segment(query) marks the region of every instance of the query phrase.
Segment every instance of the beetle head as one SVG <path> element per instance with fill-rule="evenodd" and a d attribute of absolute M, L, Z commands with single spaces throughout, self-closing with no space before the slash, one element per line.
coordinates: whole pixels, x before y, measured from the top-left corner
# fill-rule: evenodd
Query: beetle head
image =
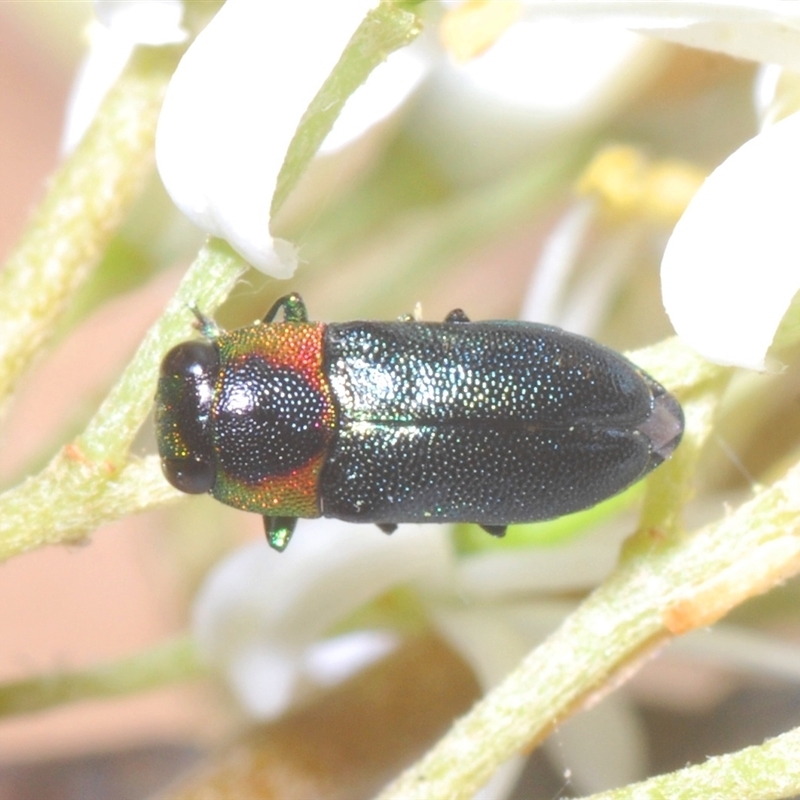
<path fill-rule="evenodd" d="M 214 487 L 216 470 L 211 437 L 210 417 L 215 384 L 219 370 L 219 355 L 215 344 L 201 341 L 189 341 L 178 345 L 168 352 L 161 365 L 156 398 L 155 418 L 158 446 L 163 471 L 168 481 L 180 491 L 195 494 L 208 492 Z"/>

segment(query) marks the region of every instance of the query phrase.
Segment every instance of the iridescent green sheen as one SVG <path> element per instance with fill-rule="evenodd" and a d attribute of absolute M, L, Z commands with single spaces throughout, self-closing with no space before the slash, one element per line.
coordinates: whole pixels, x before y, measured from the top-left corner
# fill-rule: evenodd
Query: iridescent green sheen
<path fill-rule="evenodd" d="M 461 310 L 453 311 L 443 323 L 395 322 L 308 323 L 301 297 L 291 294 L 276 302 L 261 324 L 226 333 L 198 314 L 212 341 L 181 344 L 167 355 L 162 366 L 156 415 L 162 464 L 169 480 L 186 491 L 208 491 L 224 503 L 263 515 L 268 539 L 277 550 L 286 546 L 298 517 L 326 516 L 350 521 L 376 523 L 387 533 L 403 522 L 473 522 L 500 536 L 508 524 L 546 519 L 586 508 L 629 487 L 671 455 L 683 434 L 683 414 L 677 401 L 660 385 L 620 355 L 592 341 L 552 327 L 509 321 L 471 322 Z M 273 321 L 282 310 L 284 321 Z"/>
<path fill-rule="evenodd" d="M 259 324 L 220 335 L 216 340 L 220 362 L 211 414 L 214 448 L 218 469 L 212 495 L 224 503 L 267 516 L 315 517 L 320 515 L 318 491 L 319 475 L 326 451 L 335 429 L 335 414 L 329 385 L 322 368 L 322 342 L 326 326 L 318 323 L 279 322 Z"/>
<path fill-rule="evenodd" d="M 550 327 L 517 321 L 458 323 L 362 322 L 329 325 L 325 346 L 325 362 L 339 415 L 337 432 L 320 479 L 324 515 L 348 520 L 380 523 L 425 522 L 476 522 L 488 528 L 551 518 L 583 509 L 625 489 L 663 461 L 679 442 L 683 416 L 676 401 L 658 384 L 617 353 L 590 340 Z M 655 414 L 668 422 L 667 442 L 655 442 L 650 429 Z"/>

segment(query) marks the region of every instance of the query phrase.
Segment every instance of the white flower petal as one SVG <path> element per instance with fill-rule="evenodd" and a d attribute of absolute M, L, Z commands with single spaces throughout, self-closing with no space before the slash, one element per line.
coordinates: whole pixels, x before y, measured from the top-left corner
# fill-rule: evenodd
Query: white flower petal
<path fill-rule="evenodd" d="M 427 62 L 414 49 L 404 48 L 391 54 L 385 62 L 373 70 L 363 85 L 359 87 L 347 101 L 341 113 L 320 148 L 320 154 L 330 154 L 342 148 L 360 136 L 373 125 L 387 117 L 399 107 L 418 86 L 427 73 Z"/>
<path fill-rule="evenodd" d="M 489 50 L 468 62 L 456 64 L 448 60 L 440 64 L 423 96 L 427 113 L 419 115 L 421 124 L 415 131 L 453 177 L 463 182 L 481 178 L 488 172 L 506 169 L 538 148 L 545 147 L 581 127 L 605 120 L 638 92 L 661 61 L 663 48 L 654 46 L 652 42 L 619 26 L 578 18 L 550 19 L 538 16 L 539 8 L 530 20 L 516 23 Z M 475 159 L 476 145 L 481 147 L 481 159 Z"/>
<path fill-rule="evenodd" d="M 390 631 L 370 630 L 357 630 L 335 637 L 311 644 L 305 653 L 303 671 L 318 686 L 335 685 L 391 653 L 400 642 L 400 637 Z"/>
<path fill-rule="evenodd" d="M 764 65 L 759 69 L 754 84 L 753 100 L 761 130 L 768 127 L 778 121 L 800 110 L 800 71 L 783 68 L 777 65 Z"/>
<path fill-rule="evenodd" d="M 81 139 L 92 121 L 104 96 L 119 76 L 136 45 L 143 44 L 153 46 L 184 42 L 189 34 L 182 26 L 183 12 L 183 0 L 124 0 L 118 1 L 96 0 L 94 7 L 100 24 L 92 24 L 89 29 L 90 50 L 78 71 L 68 101 L 61 147 L 61 153 L 70 153 Z"/>
<path fill-rule="evenodd" d="M 530 593 L 581 591 L 596 585 L 608 575 L 616 564 L 621 543 L 629 534 L 633 526 L 623 519 L 617 519 L 601 529 L 556 546 L 490 551 L 463 557 L 456 564 L 459 592 L 481 601 L 502 599 L 506 597 Z"/>
<path fill-rule="evenodd" d="M 680 44 L 724 53 L 735 57 L 770 63 L 777 63 L 787 67 L 800 67 L 800 4 L 783 0 L 678 0 L 630 0 L 626 2 L 586 2 L 582 0 L 525 0 L 530 17 L 547 15 L 610 21 L 630 29 Z"/>
<path fill-rule="evenodd" d="M 227 676 L 230 687 L 239 702 L 254 719 L 268 719 L 279 715 L 290 703 L 294 695 L 297 681 L 297 667 L 301 654 L 291 651 L 282 651 L 274 646 L 270 647 L 254 642 L 236 653 L 227 666 Z"/>
<path fill-rule="evenodd" d="M 159 122 L 156 155 L 160 174 L 173 201 L 193 222 L 211 234 L 224 238 L 252 265 L 276 277 L 290 277 L 297 264 L 296 253 L 289 243 L 271 239 L 269 231 L 270 207 L 277 180 L 289 143 L 305 110 L 338 61 L 348 41 L 371 6 L 372 0 L 344 3 L 264 3 L 247 0 L 229 0 L 186 53 L 172 79 Z"/>
<path fill-rule="evenodd" d="M 518 22 L 507 31 L 496 46 L 457 68 L 463 79 L 473 84 L 475 90 L 490 96 L 496 102 L 531 111 L 544 116 L 585 116 L 609 101 L 605 94 L 626 94 L 625 85 L 632 76 L 622 70 L 645 43 L 641 37 L 617 26 L 572 19 L 540 19 L 534 22 Z M 547 80 L 533 80 L 532 75 L 547 75 Z"/>
<path fill-rule="evenodd" d="M 94 6 L 97 17 L 103 25 L 119 37 L 123 37 L 133 44 L 142 44 L 154 46 L 184 42 L 189 35 L 182 25 L 184 8 L 182 0 L 95 0 Z"/>
<path fill-rule="evenodd" d="M 718 363 L 764 370 L 766 354 L 781 320 L 800 286 L 800 238 L 797 234 L 797 222 L 800 217 L 800 113 L 780 121 L 743 145 L 717 168 L 704 183 L 677 224 L 664 252 L 661 277 L 664 303 L 676 332 L 703 356 Z"/>
<path fill-rule="evenodd" d="M 776 63 L 789 68 L 800 68 L 800 9 L 793 3 L 718 3 L 716 8 L 709 2 L 700 4 L 711 9 L 708 13 L 699 13 L 696 18 L 680 19 L 681 12 L 677 9 L 673 12 L 677 18 L 674 25 L 660 26 L 657 20 L 647 21 L 639 30 L 643 33 L 686 46 L 708 50 L 739 58 L 762 62 Z"/>
<path fill-rule="evenodd" d="M 641 259 L 641 242 L 644 236 L 643 226 L 636 220 L 631 220 L 624 224 L 620 224 L 616 230 L 601 233 L 594 243 L 585 267 L 580 272 L 567 296 L 557 324 L 567 330 L 589 337 L 595 336 L 606 319 L 628 276 Z"/>
<path fill-rule="evenodd" d="M 80 141 L 94 118 L 103 99 L 124 68 L 135 46 L 134 42 L 118 35 L 106 27 L 95 23 L 88 29 L 91 42 L 89 51 L 79 68 L 68 99 L 60 151 L 64 154 L 70 153 Z"/>
<path fill-rule="evenodd" d="M 755 110 L 762 127 L 765 123 L 770 124 L 775 120 L 769 119 L 771 111 L 774 105 L 779 83 L 783 70 L 779 65 L 764 65 L 758 71 L 753 89 L 753 102 Z"/>
<path fill-rule="evenodd" d="M 601 225 L 590 249 L 585 246 L 596 220 L 597 203 L 593 199 L 585 198 L 573 205 L 556 224 L 546 240 L 526 293 L 521 312 L 520 318 L 553 325 L 584 336 L 594 336 L 607 315 L 612 299 L 620 292 L 620 287 L 636 261 L 643 227 L 634 220 L 605 230 Z"/>
<path fill-rule="evenodd" d="M 593 199 L 585 198 L 572 205 L 555 224 L 544 243 L 525 295 L 520 313 L 520 319 L 559 326 L 561 305 L 566 288 L 589 234 L 596 215 L 597 204 Z"/>
<path fill-rule="evenodd" d="M 336 624 L 365 603 L 400 584 L 415 582 L 434 589 L 452 584 L 452 553 L 445 530 L 437 526 L 416 527 L 407 526 L 389 539 L 368 526 L 337 526 L 329 521 L 320 525 L 305 521 L 285 553 L 278 554 L 261 541 L 234 552 L 213 569 L 197 596 L 193 609 L 193 630 L 201 653 L 228 679 L 245 708 L 255 715 L 279 713 L 292 699 L 300 673 L 313 677 L 315 657 L 312 646 Z M 354 661 L 364 664 L 364 647 L 350 650 Z"/>

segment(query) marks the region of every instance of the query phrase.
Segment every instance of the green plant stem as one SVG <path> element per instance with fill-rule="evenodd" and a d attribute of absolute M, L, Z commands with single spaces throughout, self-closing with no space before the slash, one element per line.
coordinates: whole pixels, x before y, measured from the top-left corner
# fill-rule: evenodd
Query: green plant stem
<path fill-rule="evenodd" d="M 43 471 L 0 496 L 0 561 L 44 545 L 78 543 L 98 526 L 132 513 L 179 498 L 181 494 L 166 483 L 161 472 L 159 459 L 155 456 L 131 461 L 114 475 L 101 464 L 88 462 L 77 457 L 69 447 L 59 452 Z"/>
<path fill-rule="evenodd" d="M 152 407 L 158 367 L 166 351 L 179 342 L 197 335 L 194 316 L 190 309 L 193 304 L 206 314 L 212 314 L 228 295 L 248 266 L 226 243 L 218 239 L 211 239 L 202 249 L 182 280 L 178 289 L 169 302 L 162 316 L 149 330 L 132 360 L 75 443 L 84 456 L 94 461 L 104 461 L 113 465 L 124 458 L 138 430 Z"/>
<path fill-rule="evenodd" d="M 647 527 L 639 531 L 627 545 L 619 567 L 556 632 L 526 658 L 515 671 L 451 729 L 439 744 L 381 795 L 382 800 L 472 797 L 501 763 L 541 742 L 557 723 L 582 704 L 608 690 L 612 679 L 626 676 L 643 654 L 675 635 L 712 624 L 745 599 L 766 591 L 800 570 L 800 465 L 794 465 L 782 478 L 723 519 L 704 528 L 691 537 L 665 537 Z"/>
<path fill-rule="evenodd" d="M 180 496 L 163 478 L 157 458 L 133 459 L 127 456 L 128 448 L 152 405 L 159 361 L 169 347 L 192 336 L 193 316 L 188 308 L 193 302 L 208 312 L 215 310 L 247 267 L 221 240 L 211 240 L 190 268 L 163 315 L 147 334 L 132 361 L 84 431 L 76 440 L 60 450 L 43 471 L 0 496 L 0 560 L 43 545 L 78 541 L 100 524 Z"/>
<path fill-rule="evenodd" d="M 161 687 L 167 684 L 204 676 L 206 670 L 199 660 L 192 638 L 181 636 L 148 650 L 118 661 L 79 671 L 42 675 L 0 685 L 0 716 L 29 713 L 76 701 L 117 696 Z"/>
<path fill-rule="evenodd" d="M 271 208 L 271 217 L 276 215 L 304 172 L 336 120 L 349 97 L 391 53 L 411 43 L 421 31 L 421 25 L 416 16 L 392 2 L 383 2 L 368 13 L 354 33 L 341 58 L 306 110 L 289 145 L 276 185 Z"/>
<path fill-rule="evenodd" d="M 616 790 L 595 794 L 585 800 L 688 800 L 708 800 L 712 798 L 735 798 L 739 800 L 775 800 L 800 795 L 800 727 L 762 743 L 731 754 L 709 758 L 705 763 L 660 776 Z"/>
<path fill-rule="evenodd" d="M 107 95 L 83 140 L 55 174 L 44 198 L 17 247 L 0 273 L 0 403 L 5 403 L 23 372 L 53 332 L 54 326 L 75 293 L 102 257 L 107 245 L 141 191 L 153 165 L 153 148 L 156 125 L 166 88 L 182 51 L 180 48 L 139 48 L 119 79 Z"/>

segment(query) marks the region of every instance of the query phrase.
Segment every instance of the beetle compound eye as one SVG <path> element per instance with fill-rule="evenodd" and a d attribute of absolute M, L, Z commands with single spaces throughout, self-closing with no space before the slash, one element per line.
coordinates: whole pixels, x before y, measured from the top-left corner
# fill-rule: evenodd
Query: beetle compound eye
<path fill-rule="evenodd" d="M 169 376 L 182 379 L 189 382 L 194 381 L 202 381 L 218 370 L 218 357 L 214 345 L 204 342 L 193 341 L 180 344 L 170 350 L 163 360 L 160 371 L 162 377 Z"/>
<path fill-rule="evenodd" d="M 210 427 L 210 417 L 215 383 L 219 367 L 219 359 L 216 346 L 211 343 L 194 341 L 181 344 L 170 350 L 162 362 L 157 390 L 155 415 L 158 446 L 164 473 L 171 484 L 180 490 L 189 493 L 202 493 L 212 490 L 216 478 Z"/>
<path fill-rule="evenodd" d="M 162 458 L 162 468 L 167 479 L 174 487 L 183 492 L 190 494 L 199 494 L 209 492 L 213 488 L 215 477 L 215 468 L 211 463 L 185 458 Z"/>

